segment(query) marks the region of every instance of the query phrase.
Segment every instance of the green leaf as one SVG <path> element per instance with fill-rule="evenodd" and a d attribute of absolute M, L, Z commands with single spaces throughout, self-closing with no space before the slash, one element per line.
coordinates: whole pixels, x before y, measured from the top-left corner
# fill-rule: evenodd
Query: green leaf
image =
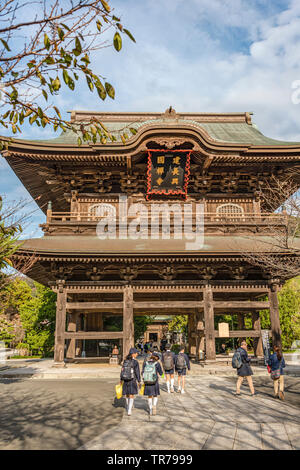
<path fill-rule="evenodd" d="M 101 32 L 101 29 L 102 25 L 100 21 L 101 20 L 97 20 L 96 24 L 97 26 L 98 31 Z"/>
<path fill-rule="evenodd" d="M 97 82 L 96 83 L 97 92 L 99 96 L 102 100 L 105 100 L 106 96 L 106 92 L 104 87 L 100 81 L 99 81 Z"/>
<path fill-rule="evenodd" d="M 53 106 L 53 108 L 60 119 L 61 119 L 61 115 L 59 109 L 55 106 Z"/>
<path fill-rule="evenodd" d="M 113 42 L 115 49 L 119 52 L 121 50 L 122 46 L 122 40 L 120 35 L 117 31 L 114 36 Z"/>
<path fill-rule="evenodd" d="M 137 133 L 137 130 L 134 128 L 130 128 L 130 132 L 134 135 L 138 134 Z"/>
<path fill-rule="evenodd" d="M 65 40 L 64 39 L 64 32 L 59 26 L 57 29 L 58 35 L 61 41 Z"/>
<path fill-rule="evenodd" d="M 6 41 L 4 39 L 0 38 L 0 40 L 7 51 L 11 51 L 11 50 L 8 45 Z"/>
<path fill-rule="evenodd" d="M 124 28 L 123 31 L 133 42 L 136 42 L 135 39 L 130 32 L 130 31 Z"/>
<path fill-rule="evenodd" d="M 30 117 L 29 122 L 31 125 L 36 121 L 37 117 L 37 116 L 35 113 L 34 115 Z"/>
<path fill-rule="evenodd" d="M 110 83 L 106 82 L 105 83 L 105 88 L 107 93 L 110 98 L 114 99 L 115 97 L 115 91 L 113 87 Z"/>
<path fill-rule="evenodd" d="M 63 69 L 63 78 L 66 84 L 68 85 L 69 83 L 70 78 L 66 69 Z"/>
<path fill-rule="evenodd" d="M 75 49 L 80 52 L 79 53 L 78 55 L 81 54 L 82 50 L 82 47 L 80 42 L 77 36 L 75 39 Z"/>
<path fill-rule="evenodd" d="M 108 4 L 105 0 L 101 0 L 101 2 L 103 6 L 107 13 L 109 13 L 111 10 L 110 6 Z"/>
<path fill-rule="evenodd" d="M 18 91 L 15 89 L 13 89 L 12 93 L 10 95 L 11 100 L 14 101 L 18 98 Z"/>
<path fill-rule="evenodd" d="M 69 32 L 70 30 L 70 29 L 66 24 L 62 23 L 61 22 L 61 26 L 68 30 Z"/>
<path fill-rule="evenodd" d="M 47 34 L 45 34 L 44 37 L 44 44 L 46 49 L 49 50 L 51 45 L 50 40 Z"/>
<path fill-rule="evenodd" d="M 112 20 L 117 21 L 119 22 L 120 20 L 120 18 L 117 18 L 114 14 L 112 17 Z"/>
<path fill-rule="evenodd" d="M 59 78 L 60 77 L 56 77 L 56 78 L 57 79 L 53 80 L 52 85 L 54 91 L 58 91 L 60 89 L 61 85 Z"/>
<path fill-rule="evenodd" d="M 46 62 L 49 66 L 50 65 L 55 63 L 55 59 L 54 61 L 53 57 L 49 56 L 47 56 L 45 60 L 45 64 Z"/>
<path fill-rule="evenodd" d="M 42 109 L 39 107 L 38 108 L 38 116 L 41 118 L 45 117 L 44 116 Z"/>
<path fill-rule="evenodd" d="M 81 146 L 82 144 L 82 139 L 79 137 L 78 136 L 77 142 L 78 146 Z"/>
<path fill-rule="evenodd" d="M 86 79 L 89 87 L 92 92 L 94 89 L 94 85 L 90 77 L 88 76 L 86 76 Z"/>
<path fill-rule="evenodd" d="M 47 93 L 43 88 L 42 93 L 46 101 L 48 100 L 48 94 Z"/>
<path fill-rule="evenodd" d="M 96 127 L 92 126 L 91 126 L 90 130 L 93 135 L 93 136 L 97 136 L 97 131 Z"/>

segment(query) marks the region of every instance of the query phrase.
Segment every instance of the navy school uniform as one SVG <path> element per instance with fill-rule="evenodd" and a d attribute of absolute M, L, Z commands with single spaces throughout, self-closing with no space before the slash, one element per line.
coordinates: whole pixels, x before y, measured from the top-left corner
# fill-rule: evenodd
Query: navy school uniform
<path fill-rule="evenodd" d="M 138 394 L 138 389 L 137 382 L 140 383 L 141 381 L 140 370 L 138 361 L 134 359 L 132 359 L 133 363 L 134 374 L 134 378 L 128 381 L 122 381 L 123 382 L 123 386 L 122 391 L 123 395 L 134 395 Z M 120 379 L 121 381 L 121 376 L 120 375 Z"/>
<path fill-rule="evenodd" d="M 188 355 L 185 353 L 182 354 L 184 355 L 186 366 L 188 366 L 182 369 L 177 369 L 177 365 L 176 367 L 178 356 L 183 353 L 181 353 L 180 353 L 176 356 L 175 363 L 175 369 L 179 376 L 180 375 L 186 375 L 186 373 L 187 367 L 189 371 L 190 369 L 190 361 Z"/>
<path fill-rule="evenodd" d="M 145 384 L 144 395 L 149 396 L 156 396 L 160 395 L 160 391 L 158 378 L 159 374 L 161 376 L 163 375 L 163 371 L 159 362 L 156 362 L 155 365 L 156 369 L 157 377 L 156 383 L 154 384 L 148 385 L 150 384 Z M 145 364 L 145 362 L 144 362 L 142 370 L 142 374 L 144 372 Z"/>
<path fill-rule="evenodd" d="M 175 367 L 176 357 L 175 353 L 169 350 L 167 351 L 165 351 L 162 356 L 162 362 L 164 369 L 166 375 L 171 374 L 169 375 L 173 375 L 175 370 Z M 164 356 L 166 353 L 167 352 L 171 352 L 173 360 L 174 366 L 172 369 L 165 369 L 164 364 Z"/>

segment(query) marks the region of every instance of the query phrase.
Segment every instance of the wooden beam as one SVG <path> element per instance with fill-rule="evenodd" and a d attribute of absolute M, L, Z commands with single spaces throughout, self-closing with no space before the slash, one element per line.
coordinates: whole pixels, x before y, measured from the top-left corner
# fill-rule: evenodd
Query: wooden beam
<path fill-rule="evenodd" d="M 98 331 L 93 332 L 89 332 L 83 331 L 85 332 L 65 332 L 64 336 L 66 340 L 67 339 L 118 339 L 123 338 L 123 331 L 121 332 L 111 332 L 107 331 L 97 332 Z"/>
<path fill-rule="evenodd" d="M 230 331 L 229 332 L 229 337 L 234 338 L 255 337 L 260 337 L 261 335 L 260 331 L 256 330 L 232 330 Z M 218 330 L 215 330 L 215 337 L 220 337 L 219 334 Z"/>
<path fill-rule="evenodd" d="M 256 309 L 260 310 L 267 309 L 270 307 L 270 302 L 266 301 L 215 301 L 212 303 L 214 304 L 214 308 L 233 309 Z"/>
<path fill-rule="evenodd" d="M 67 310 L 73 310 L 77 309 L 84 310 L 105 310 L 109 311 L 113 309 L 121 309 L 122 311 L 123 306 L 123 302 L 68 302 L 66 305 Z"/>
<path fill-rule="evenodd" d="M 133 306 L 134 308 L 145 309 L 167 309 L 171 310 L 174 308 L 184 309 L 193 308 L 200 308 L 204 306 L 203 302 L 197 301 L 178 301 L 171 300 L 167 301 L 135 301 L 133 302 Z"/>

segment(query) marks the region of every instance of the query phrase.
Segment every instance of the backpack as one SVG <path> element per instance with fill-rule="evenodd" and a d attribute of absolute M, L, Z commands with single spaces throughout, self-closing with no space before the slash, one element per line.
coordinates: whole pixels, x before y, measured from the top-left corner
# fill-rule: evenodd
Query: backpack
<path fill-rule="evenodd" d="M 121 371 L 121 380 L 125 381 L 129 381 L 133 379 L 135 377 L 134 372 L 133 361 L 129 359 L 128 359 L 124 361 Z"/>
<path fill-rule="evenodd" d="M 166 370 L 170 370 L 174 368 L 174 365 L 173 356 L 171 352 L 166 352 L 163 356 L 163 365 L 165 369 Z"/>
<path fill-rule="evenodd" d="M 145 384 L 147 384 L 152 385 L 156 383 L 157 379 L 156 363 L 152 361 L 147 361 L 145 364 L 143 375 L 143 380 Z"/>
<path fill-rule="evenodd" d="M 238 369 L 242 366 L 243 362 L 242 363 L 241 353 L 237 350 L 234 354 L 232 360 L 232 367 Z"/>
<path fill-rule="evenodd" d="M 179 370 L 181 370 L 187 367 L 184 355 L 183 354 L 179 354 L 177 358 L 176 364 L 176 368 Z"/>

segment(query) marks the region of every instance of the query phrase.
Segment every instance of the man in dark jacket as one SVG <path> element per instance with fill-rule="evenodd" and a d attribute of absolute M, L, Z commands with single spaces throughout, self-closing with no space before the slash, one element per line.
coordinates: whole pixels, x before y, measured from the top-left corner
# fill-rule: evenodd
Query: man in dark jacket
<path fill-rule="evenodd" d="M 251 393 L 251 397 L 255 395 L 255 391 L 253 385 L 252 377 L 253 373 L 250 364 L 251 359 L 249 357 L 247 351 L 247 344 L 245 340 L 243 340 L 240 347 L 236 350 L 240 353 L 242 362 L 242 366 L 237 369 L 237 373 L 238 377 L 236 388 L 236 395 L 240 397 L 240 388 L 243 381 L 244 377 L 246 377 L 248 382 Z"/>

